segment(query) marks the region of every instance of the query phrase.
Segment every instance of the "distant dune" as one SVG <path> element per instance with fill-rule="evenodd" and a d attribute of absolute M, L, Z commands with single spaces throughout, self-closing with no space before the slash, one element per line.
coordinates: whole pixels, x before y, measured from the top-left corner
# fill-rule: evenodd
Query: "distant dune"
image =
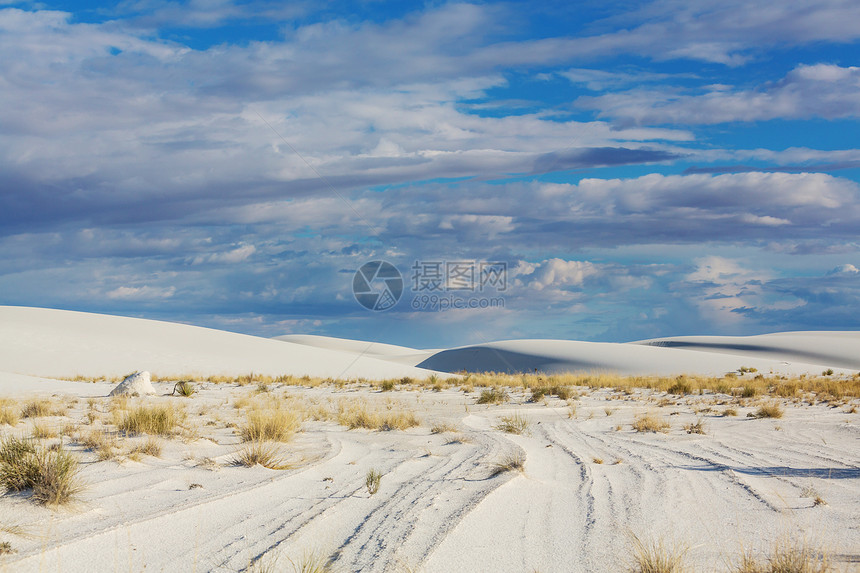
<path fill-rule="evenodd" d="M 697 336 L 653 339 L 628 343 L 602 343 L 562 340 L 507 340 L 440 350 L 421 350 L 401 346 L 312 335 L 287 335 L 269 339 L 174 323 L 49 309 L 0 306 L 0 371 L 30 376 L 69 377 L 76 375 L 122 375 L 138 369 L 164 374 L 236 375 L 246 373 L 308 375 L 326 377 L 377 379 L 408 376 L 423 379 L 434 372 L 453 373 L 463 371 L 534 372 L 611 372 L 628 375 L 668 375 L 681 373 L 719 375 L 746 366 L 760 371 L 789 374 L 818 373 L 830 367 L 839 372 L 860 371 L 860 332 L 792 332 L 743 337 Z"/>

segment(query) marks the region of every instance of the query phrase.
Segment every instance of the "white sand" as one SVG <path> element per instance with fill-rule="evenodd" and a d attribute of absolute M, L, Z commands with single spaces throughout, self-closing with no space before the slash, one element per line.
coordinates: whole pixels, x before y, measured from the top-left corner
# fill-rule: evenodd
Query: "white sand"
<path fill-rule="evenodd" d="M 175 323 L 48 309 L 0 306 L 0 370 L 34 376 L 63 377 L 113 375 L 124 376 L 134 371 L 145 370 L 162 375 L 218 374 L 233 375 L 253 373 L 275 375 L 286 374 L 344 378 L 427 377 L 427 371 L 366 356 Z"/>
<path fill-rule="evenodd" d="M 410 407 L 424 420 L 421 426 L 404 431 L 349 430 L 333 422 L 305 421 L 301 432 L 282 450 L 297 467 L 285 471 L 230 466 L 229 462 L 240 443 L 231 425 L 240 420 L 231 402 L 257 388 L 205 383 L 193 398 L 168 397 L 173 383 L 155 383 L 157 395 L 139 400 L 186 406 L 199 439 L 164 439 L 162 457 L 143 456 L 139 461 L 100 461 L 81 445 L 67 440 L 67 447 L 80 457 L 87 488 L 76 505 L 55 511 L 36 505 L 26 493 L 0 496 L 0 525 L 20 525 L 30 537 L 0 533 L 18 553 L 0 557 L 0 571 L 238 571 L 258 556 L 282 554 L 281 566 L 311 550 L 335 555 L 337 571 L 494 571 L 622 571 L 630 555 L 630 534 L 682 544 L 697 571 L 724 571 L 743 549 L 765 550 L 788 534 L 821 545 L 848 570 L 860 561 L 860 413 L 849 413 L 850 403 L 837 406 L 784 403 L 783 419 L 747 419 L 755 405 L 739 407 L 738 417 L 722 417 L 714 395 L 679 398 L 639 391 L 629 396 L 607 390 L 589 391 L 577 401 L 575 417 L 560 399 L 528 404 L 524 393 L 513 391 L 509 402 L 495 406 L 476 405 L 477 394 L 455 390 L 378 392 L 365 385 L 307 388 L 275 386 L 264 396 L 289 394 L 311 405 L 364 398 L 384 409 Z M 333 348 L 248 337 L 181 325 L 56 311 L 0 307 L 0 397 L 56 396 L 55 400 L 79 399 L 65 417 L 40 418 L 39 423 L 60 429 L 72 423 L 88 430 L 86 397 L 106 395 L 114 385 L 45 379 L 47 375 L 126 373 L 137 368 L 170 372 L 299 374 L 332 367 L 315 361 L 355 361 L 363 375 L 384 379 L 389 372 L 428 373 L 393 361 L 422 351 L 381 347 L 373 357 L 335 341 L 316 340 Z M 631 344 L 606 346 L 560 341 L 516 341 L 478 347 L 529 363 L 611 365 L 615 371 L 658 364 L 658 355 L 686 367 L 685 356 L 717 369 L 787 362 L 791 368 L 850 365 L 855 356 L 827 355 L 808 362 L 751 355 Z M 639 434 L 630 429 L 635 415 L 655 411 L 672 423 L 667 434 Z M 500 417 L 515 413 L 530 419 L 528 435 L 516 436 L 495 429 Z M 491 476 L 490 465 L 517 451 L 525 455 L 525 471 Z M 450 443 L 452 434 L 431 434 L 430 427 L 441 420 L 457 426 L 466 443 Z M 369 496 L 363 482 L 371 467 L 384 474 L 378 494 Z M 702 417 L 707 434 L 687 434 L 682 427 Z M 34 421 L 26 419 L 3 434 L 28 435 Z M 451 367 L 464 357 L 427 351 L 422 360 L 454 356 Z M 94 403 L 99 415 L 109 420 L 106 397 Z M 827 502 L 815 506 L 811 491 Z"/>

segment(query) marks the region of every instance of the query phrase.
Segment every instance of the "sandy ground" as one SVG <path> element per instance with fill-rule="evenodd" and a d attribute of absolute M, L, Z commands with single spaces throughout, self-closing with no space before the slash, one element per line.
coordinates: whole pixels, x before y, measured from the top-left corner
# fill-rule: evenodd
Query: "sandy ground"
<path fill-rule="evenodd" d="M 525 394 L 513 392 L 507 404 L 475 405 L 478 394 L 455 390 L 382 392 L 363 386 L 302 388 L 272 386 L 262 399 L 287 395 L 307 408 L 363 399 L 382 408 L 412 409 L 423 424 L 404 431 L 349 430 L 331 421 L 307 421 L 282 451 L 296 467 L 286 470 L 237 467 L 229 462 L 241 443 L 231 424 L 242 419 L 233 402 L 257 394 L 257 387 L 207 384 L 192 398 L 157 396 L 138 400 L 183 405 L 195 436 L 164 439 L 162 457 L 97 461 L 94 453 L 66 438 L 67 446 L 81 456 L 87 488 L 78 503 L 58 511 L 35 505 L 25 493 L 0 497 L 0 520 L 22 527 L 27 536 L 3 535 L 18 553 L 0 558 L 0 569 L 13 571 L 240 571 L 258 557 L 300 560 L 309 550 L 334 556 L 337 571 L 611 571 L 623 569 L 630 557 L 630 534 L 687 548 L 689 561 L 702 571 L 726 570 L 744 549 L 766 549 L 785 536 L 812 541 L 847 568 L 860 564 L 860 414 L 824 405 L 786 405 L 785 417 L 773 420 L 746 418 L 754 404 L 739 408 L 737 417 L 722 416 L 724 396 L 669 397 L 644 391 L 627 395 L 606 390 L 586 391 L 570 404 L 555 398 L 528 404 Z M 52 399 L 72 404 L 65 416 L 38 420 L 59 429 L 72 423 L 87 429 L 86 412 L 106 413 L 110 400 L 85 398 L 110 391 L 110 383 L 65 383 Z M 637 433 L 630 427 L 636 414 L 656 411 L 672 424 L 668 433 Z M 530 421 L 526 434 L 512 435 L 495 428 L 502 417 L 516 413 Z M 525 469 L 492 476 L 492 464 L 518 452 L 525 457 Z M 371 496 L 364 485 L 367 472 L 373 468 L 383 473 L 379 491 Z M 686 434 L 684 424 L 703 418 L 707 434 Z M 25 435 L 33 422 L 27 418 L 13 432 Z M 453 430 L 433 435 L 432 425 L 449 424 Z M 155 384 L 160 394 L 169 394 L 172 384 Z M 814 495 L 827 502 L 815 506 Z"/>
<path fill-rule="evenodd" d="M 679 397 L 653 391 L 578 390 L 576 398 L 527 402 L 527 392 L 515 388 L 503 404 L 478 405 L 480 388 L 461 390 L 459 378 L 444 390 L 417 389 L 383 392 L 360 379 L 419 378 L 460 370 L 592 370 L 628 373 L 723 373 L 752 365 L 762 373 L 857 372 L 860 333 L 785 333 L 753 337 L 684 337 L 615 344 L 562 341 L 510 341 L 431 351 L 306 335 L 270 340 L 179 324 L 42 309 L 0 307 L 0 407 L 19 413 L 30 400 L 46 398 L 57 412 L 0 426 L 1 435 L 27 437 L 38 431 L 59 434 L 42 440 L 45 446 L 60 443 L 80 460 L 85 489 L 76 503 L 54 510 L 36 504 L 29 491 L 0 495 L 0 549 L 5 541 L 15 553 L 0 555 L 1 571 L 237 571 L 278 558 L 274 571 L 288 571 L 310 551 L 333 559 L 333 571 L 410 572 L 490 571 L 494 572 L 623 571 L 631 564 L 633 536 L 684 552 L 694 571 L 729 571 L 744 551 L 767 552 L 780 540 L 822 548 L 845 572 L 860 569 L 860 400 L 820 403 L 780 400 L 786 414 L 780 419 L 749 419 L 759 402 L 715 394 Z M 159 456 L 128 453 L 148 438 L 116 436 L 112 411 L 123 405 L 106 397 L 113 383 L 72 381 L 74 375 L 123 375 L 138 369 L 166 374 L 304 374 L 350 380 L 313 387 L 202 382 L 192 397 L 169 396 L 174 382 L 155 382 L 157 394 L 124 404 L 174 405 L 188 416 L 173 436 L 158 438 Z M 303 417 L 299 432 L 279 447 L 289 469 L 246 468 L 232 463 L 242 444 L 237 430 L 254 404 L 271 405 L 280 402 Z M 338 408 L 362 403 L 381 412 L 414 413 L 422 423 L 404 431 L 350 430 L 336 421 Z M 671 424 L 666 433 L 638 433 L 631 426 L 638 415 L 654 413 Z M 116 438 L 114 455 L 102 459 L 82 438 L 93 432 Z M 529 428 L 519 436 L 498 428 L 503 417 L 525 417 Z M 494 465 L 518 457 L 524 461 L 523 471 L 495 472 Z M 371 468 L 382 473 L 379 491 L 371 495 L 364 483 Z M 684 427 L 701 419 L 705 434 L 687 433 Z M 723 415 L 733 403 L 738 415 Z"/>

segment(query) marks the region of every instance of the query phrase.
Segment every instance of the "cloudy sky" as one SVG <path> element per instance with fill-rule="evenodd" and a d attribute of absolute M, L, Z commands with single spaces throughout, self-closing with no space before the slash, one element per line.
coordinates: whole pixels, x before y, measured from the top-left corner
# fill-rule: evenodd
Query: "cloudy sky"
<path fill-rule="evenodd" d="M 680 334 L 750 334 L 787 330 L 860 329 L 860 26 L 860 4 L 856 0 L 583 2 L 384 3 L 370 0 L 295 2 L 209 0 L 92 2 L 0 2 L 0 304 L 49 307 L 171 320 L 266 336 L 311 333 L 429 347 L 514 338 L 554 338 L 619 341 Z M 503 306 L 438 310 L 414 306 L 428 291 L 415 290 L 415 264 L 504 262 L 506 290 L 436 290 L 446 300 L 502 299 Z M 385 312 L 368 312 L 353 297 L 353 276 L 364 262 L 386 260 L 402 272 L 405 290 L 398 304 Z"/>

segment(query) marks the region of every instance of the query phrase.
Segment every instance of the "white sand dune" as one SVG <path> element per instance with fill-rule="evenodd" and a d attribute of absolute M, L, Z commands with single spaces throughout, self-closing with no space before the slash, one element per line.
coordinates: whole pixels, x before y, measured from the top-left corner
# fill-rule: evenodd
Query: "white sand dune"
<path fill-rule="evenodd" d="M 526 372 L 612 372 L 625 375 L 668 375 L 681 373 L 711 375 L 721 375 L 744 366 L 753 367 L 762 372 L 793 374 L 810 373 L 818 374 L 825 368 L 832 367 L 837 371 L 849 371 L 855 369 L 857 343 L 860 339 L 845 337 L 847 343 L 831 356 L 820 354 L 814 356 L 818 361 L 813 361 L 810 354 L 803 354 L 800 358 L 793 356 L 787 348 L 781 352 L 757 351 L 750 349 L 745 352 L 705 352 L 696 347 L 681 349 L 662 345 L 602 343 L 556 340 L 515 340 L 467 346 L 437 352 L 414 364 L 420 367 L 446 372 L 469 371 Z M 826 346 L 828 341 L 819 341 L 813 333 L 808 338 L 816 341 L 820 347 Z M 699 337 L 707 342 L 718 337 Z"/>
<path fill-rule="evenodd" d="M 200 374 L 205 375 L 218 374 L 233 375 L 253 373 L 275 375 L 288 374 L 326 377 L 375 379 L 408 376 L 425 379 L 429 372 L 406 365 L 380 360 L 372 356 L 308 346 L 181 324 L 132 318 L 49 309 L 0 306 L 0 370 L 24 375 L 54 377 L 125 375 L 137 370 L 146 370 L 163 375 Z"/>
<path fill-rule="evenodd" d="M 315 335 L 303 335 L 294 334 L 278 336 L 272 339 L 319 348 L 348 352 L 377 357 L 395 357 L 414 354 L 423 352 L 413 348 L 376 342 L 369 342 Z"/>
<path fill-rule="evenodd" d="M 783 361 L 798 361 L 854 370 L 860 370 L 860 332 L 830 331 L 819 331 L 815 332 L 789 332 L 750 336 L 692 336 L 661 338 L 638 341 L 633 344 L 715 353 L 746 357 L 762 358 Z"/>

